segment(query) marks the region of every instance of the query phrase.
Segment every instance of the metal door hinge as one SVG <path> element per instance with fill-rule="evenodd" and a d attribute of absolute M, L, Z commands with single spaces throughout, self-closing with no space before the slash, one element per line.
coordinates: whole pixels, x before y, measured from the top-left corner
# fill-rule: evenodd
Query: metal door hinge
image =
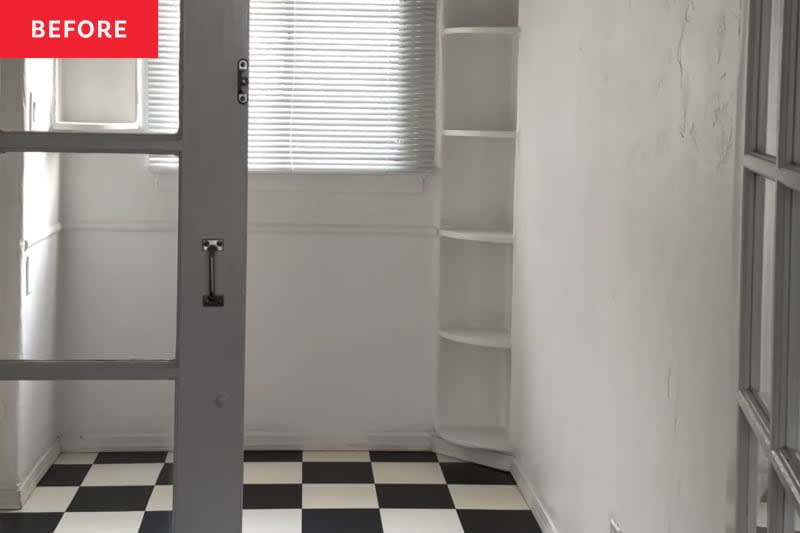
<path fill-rule="evenodd" d="M 243 105 L 247 104 L 249 100 L 249 61 L 243 58 L 238 61 L 238 94 L 237 98 L 239 103 Z"/>

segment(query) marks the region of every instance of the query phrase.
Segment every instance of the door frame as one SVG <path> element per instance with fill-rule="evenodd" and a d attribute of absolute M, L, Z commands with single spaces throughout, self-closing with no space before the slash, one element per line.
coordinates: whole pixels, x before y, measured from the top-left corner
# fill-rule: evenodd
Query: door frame
<path fill-rule="evenodd" d="M 174 360 L 150 361 L 139 360 L 49 361 L 0 360 L 0 381 L 137 380 L 173 381 L 175 385 L 175 452 L 173 510 L 173 533 L 241 533 L 244 427 L 244 375 L 247 223 L 247 107 L 238 101 L 238 61 L 248 57 L 249 0 L 182 0 L 181 11 L 180 126 L 176 134 L 33 132 L 0 132 L 0 152 L 22 152 L 150 154 L 172 154 L 180 156 L 178 235 L 178 282 L 176 355 Z M 209 238 L 224 238 L 224 252 L 219 254 L 216 267 L 218 292 L 225 295 L 224 307 L 204 307 L 202 297 L 208 289 L 208 259 L 201 242 Z"/>
<path fill-rule="evenodd" d="M 768 463 L 768 530 L 772 533 L 794 533 L 794 516 L 800 509 L 800 465 L 797 454 L 800 406 L 800 309 L 797 305 L 800 299 L 796 280 L 800 280 L 800 167 L 792 156 L 793 113 L 800 113 L 797 43 L 800 33 L 797 22 L 800 18 L 800 0 L 746 0 L 745 55 L 743 98 L 744 120 L 744 153 L 739 176 L 741 230 L 740 253 L 740 312 L 738 410 L 737 505 L 736 533 L 752 533 L 761 497 L 753 490 L 757 483 L 757 460 L 760 448 Z M 775 236 L 775 253 L 773 269 L 772 328 L 769 332 L 772 355 L 771 400 L 767 406 L 759 395 L 760 378 L 759 373 L 761 334 L 762 263 L 765 181 L 776 183 Z M 777 108 L 777 149 L 774 157 L 762 153 L 767 135 L 768 105 L 764 96 L 765 90 Z M 770 92 L 768 82 L 771 70 L 778 85 Z M 771 27 L 769 39 L 762 32 Z M 765 15 L 771 4 L 768 20 Z"/>

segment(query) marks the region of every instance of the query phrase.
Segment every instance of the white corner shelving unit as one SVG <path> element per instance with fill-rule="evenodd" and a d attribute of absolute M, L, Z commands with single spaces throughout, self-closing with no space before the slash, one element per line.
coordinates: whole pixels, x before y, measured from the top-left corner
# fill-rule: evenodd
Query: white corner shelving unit
<path fill-rule="evenodd" d="M 439 344 L 435 447 L 438 452 L 501 469 L 511 468 L 511 451 L 508 428 L 511 357 L 511 287 L 513 240 L 513 202 L 516 125 L 516 89 L 518 17 L 518 0 L 443 0 L 441 37 L 442 113 L 439 267 Z"/>

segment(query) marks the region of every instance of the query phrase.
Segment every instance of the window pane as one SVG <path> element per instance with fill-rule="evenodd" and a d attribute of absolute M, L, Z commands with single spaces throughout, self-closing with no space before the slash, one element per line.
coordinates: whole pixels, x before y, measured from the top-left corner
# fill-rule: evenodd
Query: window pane
<path fill-rule="evenodd" d="M 788 50 L 790 55 L 789 64 L 794 64 L 794 71 L 786 74 L 790 76 L 790 93 L 793 100 L 793 122 L 793 132 L 791 133 L 793 138 L 792 155 L 792 161 L 796 164 L 800 164 L 800 2 L 791 2 L 790 11 L 790 15 L 793 20 L 793 24 L 789 25 L 793 28 L 794 33 L 786 36 L 789 41 L 786 49 Z"/>
<path fill-rule="evenodd" d="M 756 204 L 755 245 L 760 247 L 755 250 L 753 269 L 754 297 L 752 318 L 751 375 L 752 388 L 757 392 L 765 409 L 769 412 L 771 403 L 773 352 L 773 340 L 774 288 L 776 229 L 777 183 L 757 176 L 756 191 Z"/>
<path fill-rule="evenodd" d="M 19 198 L 8 211 L 2 247 L 15 253 L 0 254 L 4 272 L 17 273 L 4 279 L 6 294 L 19 291 L 21 313 L 6 317 L 19 340 L 13 346 L 0 348 L 0 359 L 170 359 L 175 357 L 177 318 L 177 175 L 153 174 L 147 164 L 148 154 L 66 154 L 29 152 L 0 154 L 0 197 Z"/>
<path fill-rule="evenodd" d="M 0 386 L 0 401 L 12 407 L 12 415 L 0 418 L 0 434 L 8 445 L 0 456 L 0 488 L 9 496 L 0 501 L 0 533 L 101 532 L 171 532 L 173 499 L 174 431 L 174 383 L 163 381 L 9 381 Z M 17 480 L 33 478 L 39 482 L 30 492 L 22 490 L 24 501 L 14 498 Z"/>
<path fill-rule="evenodd" d="M 765 183 L 764 222 L 762 268 L 761 307 L 761 336 L 759 390 L 765 405 L 769 408 L 771 402 L 773 351 L 774 337 L 773 332 L 775 269 L 777 186 L 775 182 L 768 180 Z"/>
<path fill-rule="evenodd" d="M 748 150 L 753 149 L 758 152 L 767 153 L 767 128 L 770 98 L 770 44 L 772 17 L 771 0 L 754 0 L 751 5 L 749 59 L 749 76 L 748 117 L 748 137 L 751 141 Z"/>
<path fill-rule="evenodd" d="M 791 229 L 789 289 L 789 342 L 788 346 L 789 362 L 789 395 L 790 407 L 788 413 L 795 421 L 794 426 L 790 425 L 790 431 L 793 427 L 795 432 L 789 434 L 790 446 L 796 450 L 800 450 L 800 192 L 793 192 L 791 199 Z"/>
<path fill-rule="evenodd" d="M 781 55 L 778 49 L 779 38 L 782 32 L 783 11 L 776 9 L 771 9 L 769 21 L 770 26 L 769 37 L 769 61 L 768 66 L 766 134 L 763 153 L 773 156 L 777 156 L 780 95 L 781 82 L 780 78 L 781 70 L 780 59 Z"/>
<path fill-rule="evenodd" d="M 347 2 L 315 0 L 250 0 L 250 45 L 249 166 L 251 170 L 278 172 L 429 172 L 433 170 L 435 148 L 436 2 L 385 0 Z"/>
<path fill-rule="evenodd" d="M 768 506 L 770 497 L 769 490 L 770 465 L 765 451 L 759 446 L 756 456 L 754 468 L 750 470 L 754 477 L 751 480 L 750 495 L 751 509 L 755 510 L 751 515 L 751 522 L 747 527 L 748 532 L 759 533 L 767 533 L 768 529 Z M 755 437 L 751 440 L 755 446 Z"/>
<path fill-rule="evenodd" d="M 3 75 L 0 79 L 0 129 L 8 131 L 81 131 L 175 133 L 178 126 L 178 75 L 180 20 L 180 0 L 159 0 L 159 57 L 151 59 L 103 58 L 37 59 L 0 59 Z M 151 103 L 149 108 L 145 105 L 147 92 Z M 150 82 L 144 83 L 148 71 Z"/>

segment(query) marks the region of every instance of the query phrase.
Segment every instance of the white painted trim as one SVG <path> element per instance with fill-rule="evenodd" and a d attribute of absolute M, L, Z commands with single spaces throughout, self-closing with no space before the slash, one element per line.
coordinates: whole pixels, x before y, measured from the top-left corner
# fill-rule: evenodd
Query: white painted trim
<path fill-rule="evenodd" d="M 439 437 L 434 437 L 432 443 L 432 449 L 436 453 L 464 461 L 482 465 L 499 470 L 510 471 L 512 466 L 512 456 L 507 454 L 492 451 L 469 448 L 450 443 Z"/>
<path fill-rule="evenodd" d="M 248 184 L 250 192 L 289 192 L 319 194 L 403 194 L 418 195 L 424 193 L 426 180 L 429 176 L 397 174 L 277 174 L 253 172 L 249 174 Z M 156 189 L 161 192 L 177 191 L 177 177 L 174 170 L 161 170 L 150 168 L 155 175 Z"/>
<path fill-rule="evenodd" d="M 511 473 L 515 480 L 519 489 L 528 505 L 531 509 L 543 533 L 559 533 L 546 510 L 543 502 L 533 484 L 523 471 L 518 461 L 514 458 L 511 469 Z"/>
<path fill-rule="evenodd" d="M 432 449 L 430 432 L 403 433 L 377 433 L 354 436 L 339 436 L 316 434 L 285 433 L 256 430 L 248 430 L 245 435 L 245 448 L 256 450 L 286 449 L 297 450 L 379 450 L 425 451 Z M 97 434 L 63 435 L 61 439 L 61 446 L 63 450 L 71 452 L 122 451 L 141 450 L 139 451 L 166 450 L 173 448 L 173 438 L 171 434 Z"/>
<path fill-rule="evenodd" d="M 340 224 L 292 224 L 253 222 L 248 225 L 248 231 L 254 233 L 277 234 L 357 234 L 417 236 L 429 238 L 435 238 L 439 232 L 432 226 L 374 225 Z M 65 223 L 65 231 L 102 232 L 136 232 L 173 233 L 177 231 L 177 222 L 163 221 L 131 221 L 115 222 L 93 221 L 76 221 Z"/>
<path fill-rule="evenodd" d="M 24 252 L 58 234 L 62 231 L 63 227 L 61 223 L 55 223 L 49 227 L 40 235 L 34 238 L 21 241 L 22 252 Z"/>
<path fill-rule="evenodd" d="M 300 234 L 358 234 L 415 236 L 431 238 L 436 238 L 438 231 L 434 226 L 377 225 L 335 224 L 326 225 L 314 224 L 282 224 L 253 222 L 248 225 L 248 231 L 255 233 Z"/>
<path fill-rule="evenodd" d="M 442 32 L 442 36 L 465 35 L 498 36 L 499 37 L 517 37 L 520 32 L 520 28 L 515 26 L 500 26 L 496 27 L 490 26 L 479 26 L 465 27 L 452 27 L 444 28 Z"/>
<path fill-rule="evenodd" d="M 64 433 L 60 438 L 62 450 L 66 452 L 129 451 L 155 451 L 172 450 L 174 439 L 173 434 L 159 433 L 134 433 L 128 434 L 122 433 L 118 434 L 110 433 L 94 434 L 90 433 L 80 434 L 70 434 Z"/>
<path fill-rule="evenodd" d="M 55 440 L 43 453 L 36 462 L 31 470 L 18 485 L 18 491 L 20 494 L 20 502 L 22 507 L 26 503 L 41 480 L 60 455 L 61 451 L 61 447 L 59 441 Z"/>
<path fill-rule="evenodd" d="M 113 232 L 117 233 L 136 232 L 165 233 L 176 233 L 178 222 L 177 221 L 77 221 L 64 223 L 64 231 L 101 232 Z"/>
<path fill-rule="evenodd" d="M 21 509 L 43 477 L 59 456 L 61 448 L 57 439 L 49 446 L 37 460 L 35 464 L 22 481 L 18 483 L 16 489 L 8 489 L 0 490 L 0 510 L 17 510 Z"/>

